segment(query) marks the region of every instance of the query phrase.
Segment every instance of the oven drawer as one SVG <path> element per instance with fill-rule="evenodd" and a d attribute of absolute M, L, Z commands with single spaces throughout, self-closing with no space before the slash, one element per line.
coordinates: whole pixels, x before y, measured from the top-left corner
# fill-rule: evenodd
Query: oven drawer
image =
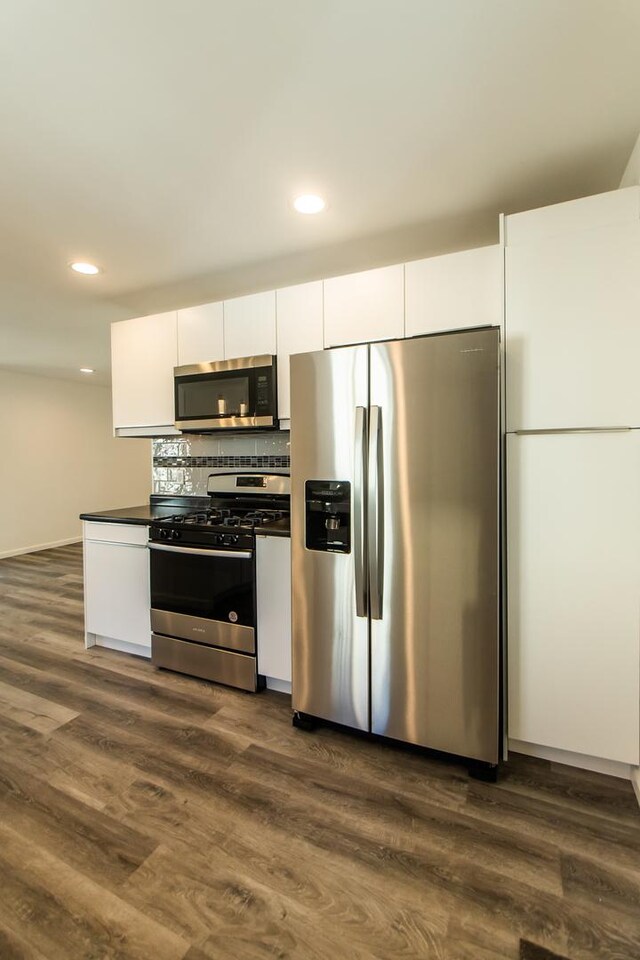
<path fill-rule="evenodd" d="M 221 650 L 207 646 L 159 635 L 153 633 L 151 647 L 152 652 L 151 659 L 154 666 L 179 672 L 253 692 L 259 688 L 255 657 Z"/>
<path fill-rule="evenodd" d="M 237 623 L 219 621 L 151 608 L 151 627 L 154 632 L 210 646 L 220 647 L 251 654 L 256 654 L 255 628 Z"/>

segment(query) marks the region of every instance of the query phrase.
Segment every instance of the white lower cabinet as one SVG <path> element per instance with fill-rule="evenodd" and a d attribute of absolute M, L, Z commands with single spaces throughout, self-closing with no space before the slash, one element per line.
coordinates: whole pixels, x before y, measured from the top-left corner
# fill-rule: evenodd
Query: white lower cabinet
<path fill-rule="evenodd" d="M 85 524 L 84 559 L 85 619 L 86 647 L 99 645 L 150 657 L 151 647 L 148 530 L 147 526 L 90 522 Z"/>
<path fill-rule="evenodd" d="M 509 739 L 633 765 L 640 760 L 640 430 L 614 433 L 509 435 L 507 439 L 507 474 Z"/>
<path fill-rule="evenodd" d="M 256 541 L 257 612 L 258 634 L 258 671 L 267 678 L 267 685 L 282 690 L 290 690 L 291 678 L 291 543 L 289 537 L 274 537 L 257 535 Z"/>

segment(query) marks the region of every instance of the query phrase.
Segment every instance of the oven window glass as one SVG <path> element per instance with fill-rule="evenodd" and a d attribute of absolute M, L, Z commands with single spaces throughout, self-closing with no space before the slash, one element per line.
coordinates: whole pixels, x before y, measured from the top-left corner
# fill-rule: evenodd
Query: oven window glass
<path fill-rule="evenodd" d="M 177 418 L 186 420 L 214 417 L 235 417 L 252 415 L 250 408 L 250 378 L 246 374 L 232 377 L 214 377 L 208 376 L 195 379 L 178 379 L 176 384 Z"/>
<path fill-rule="evenodd" d="M 253 560 L 229 557 L 194 555 L 150 549 L 151 575 L 151 606 L 155 609 L 255 627 L 254 588 Z"/>

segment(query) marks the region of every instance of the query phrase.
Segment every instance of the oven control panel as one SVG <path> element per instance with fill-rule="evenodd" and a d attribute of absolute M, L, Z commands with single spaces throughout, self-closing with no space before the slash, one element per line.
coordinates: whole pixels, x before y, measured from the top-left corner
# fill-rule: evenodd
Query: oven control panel
<path fill-rule="evenodd" d="M 252 550 L 254 545 L 253 534 L 248 532 L 239 533 L 229 532 L 216 532 L 209 530 L 199 530 L 192 527 L 172 527 L 152 526 L 150 532 L 150 541 L 155 542 L 168 542 L 177 544 L 181 542 L 185 546 L 209 547 L 213 549 L 226 548 L 239 548 L 245 550 Z"/>

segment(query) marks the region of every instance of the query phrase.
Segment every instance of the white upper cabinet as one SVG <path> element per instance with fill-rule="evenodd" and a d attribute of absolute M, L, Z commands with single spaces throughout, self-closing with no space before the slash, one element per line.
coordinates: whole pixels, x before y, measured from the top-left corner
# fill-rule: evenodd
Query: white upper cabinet
<path fill-rule="evenodd" d="M 289 359 L 292 354 L 323 350 L 323 281 L 318 281 L 276 290 L 276 309 L 278 381 L 278 414 L 280 419 L 289 419 L 291 415 Z"/>
<path fill-rule="evenodd" d="M 111 329 L 113 422 L 117 435 L 157 435 L 177 433 L 174 426 L 174 394 L 173 369 L 177 364 L 177 312 L 170 312 L 113 323 Z"/>
<path fill-rule="evenodd" d="M 503 311 L 503 250 L 499 244 L 407 263 L 405 267 L 405 295 L 406 299 L 405 332 L 406 337 L 466 328 L 501 324 Z"/>
<path fill-rule="evenodd" d="M 276 355 L 276 295 L 275 290 L 234 299 L 224 301 L 224 358 L 228 359 L 268 354 Z"/>
<path fill-rule="evenodd" d="M 639 763 L 640 703 L 640 549 L 640 431 L 608 433 L 508 436 L 507 443 L 509 736 L 513 739 L 635 765 Z"/>
<path fill-rule="evenodd" d="M 194 364 L 220 360 L 224 359 L 223 306 L 222 301 L 179 310 L 177 315 L 178 333 L 178 365 Z"/>
<path fill-rule="evenodd" d="M 640 426 L 640 389 L 637 369 L 640 348 L 640 188 L 634 187 L 505 218 L 506 258 L 506 392 L 507 431 L 571 427 Z"/>
<path fill-rule="evenodd" d="M 398 339 L 404 337 L 404 264 L 387 267 L 330 279 L 324 281 L 324 345 L 328 347 L 387 339 Z"/>

